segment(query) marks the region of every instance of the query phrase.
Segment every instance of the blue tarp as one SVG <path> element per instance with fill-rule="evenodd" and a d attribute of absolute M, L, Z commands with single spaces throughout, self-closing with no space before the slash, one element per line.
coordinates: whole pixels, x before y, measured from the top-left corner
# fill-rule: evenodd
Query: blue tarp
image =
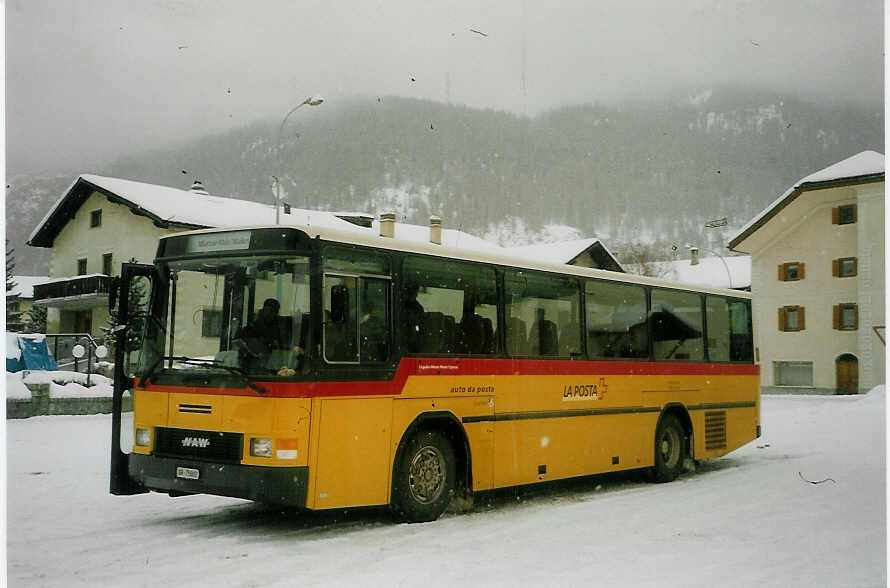
<path fill-rule="evenodd" d="M 21 358 L 10 358 L 6 357 L 6 372 L 15 372 L 22 371 L 24 368 Z"/>
<path fill-rule="evenodd" d="M 53 358 L 49 353 L 45 339 L 37 340 L 24 337 L 16 337 L 15 339 L 21 351 L 20 358 L 10 357 L 6 357 L 6 371 L 11 372 L 17 372 L 25 369 L 32 370 L 57 370 L 58 366 Z M 8 337 L 7 344 L 12 343 Z"/>
<path fill-rule="evenodd" d="M 22 350 L 22 359 L 24 363 L 24 368 L 31 370 L 57 370 L 58 366 L 52 356 L 49 354 L 48 347 L 45 340 L 36 341 L 29 339 L 21 338 L 20 343 Z"/>

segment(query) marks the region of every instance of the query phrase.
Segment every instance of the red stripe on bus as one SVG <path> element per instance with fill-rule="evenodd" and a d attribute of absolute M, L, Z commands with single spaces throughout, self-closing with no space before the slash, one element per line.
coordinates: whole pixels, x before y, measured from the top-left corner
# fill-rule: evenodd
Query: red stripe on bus
<path fill-rule="evenodd" d="M 592 376 L 618 375 L 661 376 L 667 375 L 704 376 L 755 376 L 760 374 L 760 365 L 750 364 L 611 361 L 459 358 L 423 358 L 409 357 L 402 359 L 393 379 L 377 381 L 337 381 L 323 382 L 257 381 L 268 392 L 261 394 L 249 388 L 210 388 L 186 386 L 147 385 L 139 388 L 151 391 L 216 395 L 268 397 L 315 397 L 400 395 L 409 376 L 494 376 L 517 375 Z"/>

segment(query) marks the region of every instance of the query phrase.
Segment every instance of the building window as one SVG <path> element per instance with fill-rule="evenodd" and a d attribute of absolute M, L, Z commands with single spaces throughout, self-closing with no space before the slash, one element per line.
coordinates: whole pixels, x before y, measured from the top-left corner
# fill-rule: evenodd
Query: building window
<path fill-rule="evenodd" d="M 102 259 L 103 269 L 103 273 L 107 276 L 111 276 L 113 272 L 113 266 L 112 262 L 113 258 L 113 253 L 104 253 Z"/>
<path fill-rule="evenodd" d="M 850 257 L 846 258 L 841 258 L 832 261 L 832 275 L 835 277 L 853 277 L 857 275 L 858 271 L 858 262 L 856 257 Z"/>
<path fill-rule="evenodd" d="M 101 226 L 102 218 L 102 209 L 90 212 L 90 227 L 93 228 Z"/>
<path fill-rule="evenodd" d="M 858 330 L 858 305 L 854 303 L 842 303 L 833 306 L 833 328 L 836 330 Z"/>
<path fill-rule="evenodd" d="M 792 332 L 803 331 L 805 328 L 805 311 L 804 307 L 798 306 L 786 306 L 778 308 L 778 327 L 780 331 L 787 332 Z"/>
<path fill-rule="evenodd" d="M 87 275 L 87 258 L 77 259 L 77 275 Z"/>
<path fill-rule="evenodd" d="M 202 337 L 211 338 L 218 338 L 221 334 L 221 318 L 222 314 L 221 310 L 207 308 L 202 309 Z"/>
<path fill-rule="evenodd" d="M 779 281 L 796 281 L 804 279 L 805 275 L 805 264 L 802 262 L 788 262 L 778 266 L 778 277 Z"/>
<path fill-rule="evenodd" d="M 813 387 L 813 363 L 809 361 L 774 361 L 774 378 L 776 386 Z"/>
<path fill-rule="evenodd" d="M 843 225 L 846 224 L 853 224 L 857 222 L 857 208 L 856 204 L 850 204 L 832 208 L 832 220 L 833 224 Z"/>

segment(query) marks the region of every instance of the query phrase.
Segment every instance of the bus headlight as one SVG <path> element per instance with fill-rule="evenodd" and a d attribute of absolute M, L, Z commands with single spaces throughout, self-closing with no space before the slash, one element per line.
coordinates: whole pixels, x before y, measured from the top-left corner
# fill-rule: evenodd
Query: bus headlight
<path fill-rule="evenodd" d="M 134 441 L 136 446 L 147 447 L 150 445 L 150 430 L 146 428 L 137 428 L 135 431 Z"/>
<path fill-rule="evenodd" d="M 271 458 L 274 454 L 274 441 L 269 438 L 251 438 L 250 447 L 250 456 L 265 457 Z"/>

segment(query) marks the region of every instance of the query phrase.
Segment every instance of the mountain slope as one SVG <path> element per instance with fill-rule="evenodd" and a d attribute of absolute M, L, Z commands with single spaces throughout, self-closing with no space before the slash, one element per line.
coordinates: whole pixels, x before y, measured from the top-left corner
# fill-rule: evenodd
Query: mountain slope
<path fill-rule="evenodd" d="M 531 117 L 404 98 L 359 99 L 297 113 L 282 133 L 280 150 L 276 134 L 279 121 L 264 121 L 238 130 L 118 162 L 96 173 L 187 188 L 195 177 L 201 179 L 211 193 L 268 202 L 274 198 L 274 177 L 282 176 L 282 194 L 291 204 L 331 210 L 396 211 L 402 220 L 424 224 L 430 214 L 439 214 L 447 226 L 514 241 L 507 233 L 521 221 L 524 233 L 533 238 L 548 225 L 570 225 L 586 235 L 598 235 L 612 247 L 638 239 L 668 246 L 690 242 L 717 250 L 731 234 L 798 178 L 865 149 L 883 150 L 883 113 L 815 105 L 790 97 L 743 89 L 719 88 L 694 93 L 669 103 L 628 105 L 618 108 L 590 104 L 560 108 Z M 8 191 L 7 216 L 27 225 L 26 236 L 44 213 L 30 215 L 17 202 L 23 199 L 44 210 L 60 192 L 45 196 L 50 180 L 40 180 L 32 189 L 24 187 Z M 724 231 L 703 228 L 707 219 L 728 218 Z M 23 249 L 12 234 L 13 246 Z"/>

